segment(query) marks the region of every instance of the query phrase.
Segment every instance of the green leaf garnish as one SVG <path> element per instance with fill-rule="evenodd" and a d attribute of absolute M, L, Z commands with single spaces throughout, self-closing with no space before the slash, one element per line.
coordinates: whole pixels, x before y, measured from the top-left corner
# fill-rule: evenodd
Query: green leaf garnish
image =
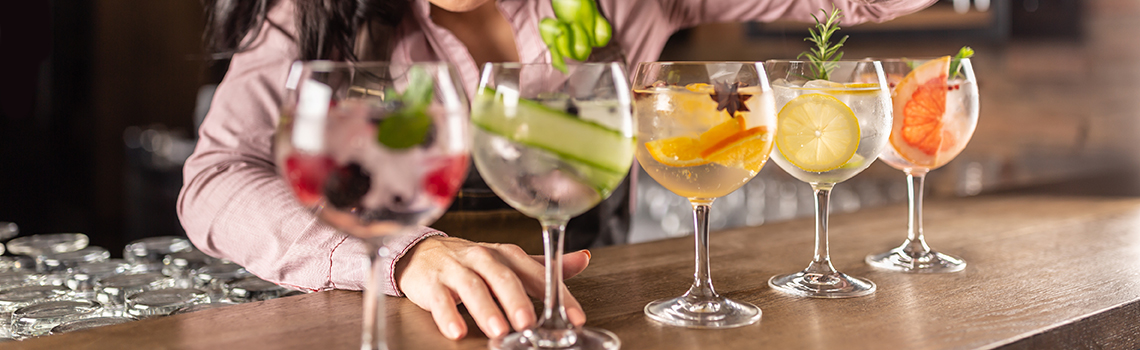
<path fill-rule="evenodd" d="M 835 62 L 840 60 L 843 56 L 843 52 L 839 51 L 849 36 L 844 35 L 838 42 L 833 45 L 830 41 L 833 34 L 840 29 L 839 22 L 842 17 L 840 9 L 834 7 L 829 15 L 826 10 L 821 9 L 827 20 L 823 23 L 813 14 L 812 16 L 816 23 L 814 28 L 809 28 L 810 37 L 803 39 L 815 44 L 815 47 L 807 51 L 800 53 L 797 57 L 797 59 L 807 57 L 810 64 L 815 73 L 815 79 L 829 80 L 830 72 L 836 68 Z"/>
<path fill-rule="evenodd" d="M 429 130 L 432 124 L 431 118 L 427 115 L 426 110 L 415 110 L 403 109 L 392 114 L 380 122 L 378 129 L 378 141 L 385 146 L 392 149 L 403 149 L 413 147 L 422 143 L 426 137 Z"/>
<path fill-rule="evenodd" d="M 412 67 L 408 73 L 408 85 L 403 94 L 399 94 L 389 88 L 384 95 L 393 97 L 391 101 L 399 101 L 400 108 L 393 112 L 379 123 L 377 135 L 377 141 L 387 147 L 393 149 L 400 149 L 409 148 L 423 143 L 432 126 L 432 120 L 427 113 L 427 109 L 434 96 L 434 84 L 431 76 L 421 67 Z"/>
<path fill-rule="evenodd" d="M 975 52 L 973 49 L 968 46 L 963 46 L 957 54 L 952 58 L 951 63 L 949 69 L 952 74 L 951 78 L 957 78 L 960 74 L 959 70 L 960 64 L 960 60 L 964 58 L 969 58 L 973 56 Z"/>
<path fill-rule="evenodd" d="M 431 76 L 421 67 L 416 66 L 410 69 L 408 73 L 408 85 L 400 100 L 405 104 L 405 108 L 412 109 L 425 109 L 430 103 L 434 93 L 434 85 Z"/>

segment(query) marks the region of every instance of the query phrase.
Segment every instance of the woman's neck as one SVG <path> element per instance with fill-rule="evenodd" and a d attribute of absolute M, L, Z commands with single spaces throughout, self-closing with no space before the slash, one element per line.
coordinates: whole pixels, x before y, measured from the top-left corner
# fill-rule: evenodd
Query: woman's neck
<path fill-rule="evenodd" d="M 437 25 L 449 30 L 465 45 L 478 67 L 488 62 L 518 62 L 519 58 L 512 27 L 499 10 L 495 1 L 488 1 L 471 11 L 463 12 L 449 12 L 432 4 L 430 12 L 432 21 Z"/>

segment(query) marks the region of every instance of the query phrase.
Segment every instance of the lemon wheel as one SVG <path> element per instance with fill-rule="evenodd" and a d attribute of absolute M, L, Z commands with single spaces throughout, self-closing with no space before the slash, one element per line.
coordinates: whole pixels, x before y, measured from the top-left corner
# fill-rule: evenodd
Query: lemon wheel
<path fill-rule="evenodd" d="M 799 96 L 788 102 L 778 114 L 778 125 L 776 135 L 776 144 L 780 153 L 787 161 L 803 170 L 813 172 L 823 172 L 839 168 L 850 160 L 858 148 L 861 134 L 858 120 L 850 107 L 834 97 L 824 94 L 814 93 Z"/>

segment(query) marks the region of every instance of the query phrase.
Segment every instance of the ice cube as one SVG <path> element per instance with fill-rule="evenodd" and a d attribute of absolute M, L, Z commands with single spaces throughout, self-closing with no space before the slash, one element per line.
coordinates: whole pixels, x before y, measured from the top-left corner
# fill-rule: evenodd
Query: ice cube
<path fill-rule="evenodd" d="M 505 138 L 497 137 L 492 137 L 490 140 L 490 145 L 495 154 L 502 159 L 509 162 L 513 162 L 519 158 L 521 154 L 520 150 L 512 143 Z"/>
<path fill-rule="evenodd" d="M 556 111 L 568 111 L 570 104 L 569 98 L 566 94 L 552 93 L 541 93 L 536 97 L 536 101 Z M 571 113 L 576 115 L 578 113 Z"/>
<path fill-rule="evenodd" d="M 791 87 L 796 86 L 793 83 L 783 78 L 779 78 L 770 82 L 770 85 L 774 87 Z"/>
<path fill-rule="evenodd" d="M 530 187 L 534 189 L 535 191 L 544 195 L 559 206 L 574 207 L 586 207 L 582 202 L 588 203 L 600 201 L 599 195 L 595 189 L 583 183 L 570 173 L 559 170 L 554 170 L 544 174 L 535 176 L 531 178 Z"/>
<path fill-rule="evenodd" d="M 631 129 L 628 121 L 631 121 L 629 108 L 623 108 L 618 100 L 579 100 L 571 102 L 577 107 L 579 117 L 585 120 L 591 121 L 612 130 L 621 131 Z"/>
<path fill-rule="evenodd" d="M 706 66 L 710 82 L 725 82 L 730 83 L 738 80 L 737 76 L 739 75 L 743 64 L 741 63 L 726 62 L 722 63 L 710 64 Z"/>
<path fill-rule="evenodd" d="M 788 86 L 774 85 L 773 92 L 774 97 L 777 108 L 777 112 L 785 104 L 800 94 L 800 92 L 793 86 Z"/>

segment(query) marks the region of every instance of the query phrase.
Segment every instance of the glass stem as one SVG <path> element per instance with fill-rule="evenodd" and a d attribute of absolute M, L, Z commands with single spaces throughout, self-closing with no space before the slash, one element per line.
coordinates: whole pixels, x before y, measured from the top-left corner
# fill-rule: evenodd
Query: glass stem
<path fill-rule="evenodd" d="M 709 226 L 708 219 L 713 199 L 689 199 L 693 209 L 695 229 L 695 268 L 693 284 L 685 295 L 685 298 L 689 301 L 695 303 L 700 301 L 718 297 L 713 287 L 711 279 L 709 256 Z"/>
<path fill-rule="evenodd" d="M 562 266 L 563 244 L 567 220 L 547 219 L 541 221 L 545 248 L 545 263 L 546 281 L 543 313 L 538 328 L 549 331 L 555 331 L 554 334 L 561 334 L 561 337 L 573 337 L 572 332 L 556 332 L 560 330 L 570 330 L 575 327 L 568 319 L 564 306 L 562 290 L 563 281 Z M 550 341 L 556 344 L 574 343 L 572 339 L 557 340 L 547 339 L 542 342 Z"/>
<path fill-rule="evenodd" d="M 834 185 L 822 183 L 817 184 L 813 183 L 812 186 L 814 192 L 816 225 L 815 250 L 812 262 L 804 272 L 811 274 L 830 275 L 837 273 L 830 260 L 829 252 L 828 229 L 829 203 L 830 193 Z"/>
<path fill-rule="evenodd" d="M 925 172 L 907 172 L 909 203 L 908 230 L 908 237 L 902 246 L 903 252 L 912 257 L 916 258 L 929 253 L 930 249 L 925 241 L 922 226 L 922 209 Z"/>
<path fill-rule="evenodd" d="M 386 329 L 385 296 L 381 291 L 381 284 L 385 279 L 383 268 L 384 264 L 381 258 L 382 241 L 378 239 L 377 241 L 367 240 L 370 251 L 371 268 L 366 283 L 364 293 L 364 312 L 361 350 L 387 350 L 386 339 Z"/>

